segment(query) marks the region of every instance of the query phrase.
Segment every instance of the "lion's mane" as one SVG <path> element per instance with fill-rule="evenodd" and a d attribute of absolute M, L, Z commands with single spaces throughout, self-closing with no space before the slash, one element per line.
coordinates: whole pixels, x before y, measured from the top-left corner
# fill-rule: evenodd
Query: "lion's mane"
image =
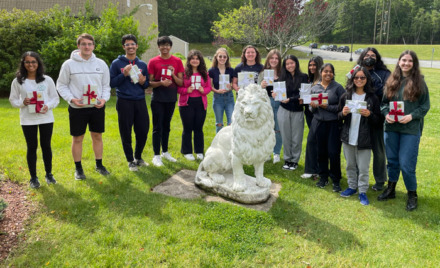
<path fill-rule="evenodd" d="M 232 117 L 233 118 L 232 129 L 232 154 L 239 158 L 243 164 L 252 165 L 265 160 L 271 155 L 275 142 L 273 112 L 267 92 L 258 85 L 252 84 L 239 91 L 237 100 Z"/>

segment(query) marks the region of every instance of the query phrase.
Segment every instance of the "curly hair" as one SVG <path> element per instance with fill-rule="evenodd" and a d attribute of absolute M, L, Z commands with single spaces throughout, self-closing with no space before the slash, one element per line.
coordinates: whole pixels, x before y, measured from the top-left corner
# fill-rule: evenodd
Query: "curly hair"
<path fill-rule="evenodd" d="M 366 78 L 366 83 L 364 87 L 364 92 L 367 93 L 374 93 L 374 90 L 372 84 L 372 80 L 371 76 L 369 72 L 365 67 L 361 67 L 361 68 L 356 69 L 353 73 L 350 79 L 348 79 L 346 86 L 346 90 L 351 94 L 355 92 L 356 90 L 356 86 L 354 83 L 354 77 L 355 79 L 357 73 L 361 71 L 363 72 Z"/>
<path fill-rule="evenodd" d="M 197 57 L 199 59 L 200 63 L 197 67 L 197 71 L 202 77 L 205 82 L 206 82 L 207 78 L 207 70 L 204 58 L 202 54 L 199 50 L 190 50 L 188 54 L 185 69 L 185 74 L 186 78 L 190 78 L 193 74 L 193 70 L 191 65 L 190 62 L 193 57 Z"/>
<path fill-rule="evenodd" d="M 226 49 L 222 47 L 222 48 L 217 49 L 217 50 L 213 58 L 212 65 L 213 68 L 217 68 L 218 66 L 218 60 L 217 58 L 218 54 L 222 52 L 226 54 L 227 58 L 225 65 L 226 69 L 227 68 L 231 67 L 230 62 L 229 54 L 228 53 Z"/>
<path fill-rule="evenodd" d="M 272 49 L 267 55 L 265 62 L 264 69 L 271 69 L 270 63 L 269 62 L 270 58 L 274 55 L 277 55 L 279 61 L 276 67 L 275 72 L 278 75 L 276 76 L 280 76 L 281 75 L 281 71 L 282 61 L 280 51 L 276 49 Z"/>
<path fill-rule="evenodd" d="M 27 68 L 26 70 L 25 65 L 25 59 L 27 56 L 32 57 L 37 61 L 38 65 L 36 73 L 36 77 L 35 82 L 39 83 L 45 80 L 44 75 L 45 69 L 41 58 L 39 54 L 35 52 L 31 51 L 28 51 L 23 54 L 16 73 L 16 77 L 19 84 L 23 84 L 23 83 L 28 76 Z"/>
<path fill-rule="evenodd" d="M 402 52 L 396 65 L 395 69 L 386 82 L 384 94 L 388 99 L 391 99 L 398 94 L 398 92 L 401 86 L 403 74 L 399 64 L 401 59 L 404 55 L 411 55 L 413 62 L 413 66 L 411 70 L 409 75 L 405 79 L 406 84 L 404 88 L 403 97 L 404 100 L 416 101 L 422 93 L 423 88 L 421 85 L 423 78 L 420 71 L 419 62 L 418 58 L 415 52 L 411 50 L 406 50 Z"/>
<path fill-rule="evenodd" d="M 245 56 L 247 49 L 251 48 L 255 50 L 256 54 L 256 56 L 255 61 L 257 65 L 261 64 L 261 56 L 258 50 L 255 46 L 251 45 L 247 45 L 242 51 L 241 58 L 241 62 L 245 65 L 247 65 L 247 60 Z"/>

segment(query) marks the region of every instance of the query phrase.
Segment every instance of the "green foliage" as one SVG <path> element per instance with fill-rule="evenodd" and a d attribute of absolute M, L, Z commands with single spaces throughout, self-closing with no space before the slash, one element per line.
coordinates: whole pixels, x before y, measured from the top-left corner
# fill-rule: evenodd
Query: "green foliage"
<path fill-rule="evenodd" d="M 221 45 L 222 48 L 225 48 L 228 53 L 229 57 L 234 57 L 234 51 L 227 45 Z"/>
<path fill-rule="evenodd" d="M 0 42 L 0 78 L 0 91 L 9 92 L 10 85 L 14 77 L 20 57 L 25 52 L 30 50 L 40 52 L 46 67 L 46 73 L 56 81 L 62 63 L 69 58 L 72 51 L 77 49 L 76 40 L 78 35 L 85 32 L 94 36 L 96 44 L 94 53 L 108 64 L 114 60 L 118 53 L 124 53 L 121 44 L 121 37 L 125 34 L 130 33 L 137 36 L 139 46 L 138 53 L 143 54 L 149 47 L 149 42 L 156 36 L 149 34 L 145 37 L 140 35 L 138 29 L 139 24 L 130 14 L 120 16 L 116 5 L 109 3 L 99 16 L 95 13 L 93 5 L 87 3 L 83 11 L 78 14 L 72 14 L 69 8 L 62 9 L 58 5 L 44 12 L 24 11 L 15 9 L 11 12 L 0 10 L 0 34 L 2 38 Z M 153 24 L 149 29 L 150 33 L 158 26 Z"/>
<path fill-rule="evenodd" d="M 172 53 L 173 55 L 181 59 L 182 60 L 186 60 L 186 57 L 182 54 L 178 52 L 174 53 Z"/>
<path fill-rule="evenodd" d="M 248 0 L 187 0 L 183 1 L 167 0 L 158 1 L 158 20 L 160 32 L 160 35 L 173 35 L 189 42 L 211 42 L 213 38 L 210 28 L 212 27 L 212 22 L 219 19 L 219 13 L 239 7 L 244 4 Z"/>
<path fill-rule="evenodd" d="M 3 211 L 7 208 L 8 204 L 6 202 L 3 198 L 0 198 L 0 220 L 2 220 L 4 216 L 3 213 Z"/>

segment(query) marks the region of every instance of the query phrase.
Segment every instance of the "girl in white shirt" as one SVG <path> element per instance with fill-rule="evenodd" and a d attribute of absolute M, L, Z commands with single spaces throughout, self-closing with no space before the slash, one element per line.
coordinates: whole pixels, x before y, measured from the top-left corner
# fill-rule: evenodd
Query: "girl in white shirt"
<path fill-rule="evenodd" d="M 29 171 L 31 176 L 30 183 L 30 187 L 35 188 L 39 188 L 40 184 L 38 180 L 36 168 L 37 155 L 36 152 L 38 145 L 38 130 L 40 133 L 40 144 L 42 151 L 46 174 L 45 178 L 48 184 L 55 184 L 56 181 L 52 174 L 52 161 L 51 140 L 53 129 L 54 117 L 52 111 L 59 103 L 59 98 L 53 80 L 48 76 L 44 75 L 44 65 L 39 55 L 35 52 L 30 51 L 23 54 L 16 76 L 12 83 L 9 100 L 12 106 L 20 109 L 20 121 L 27 144 L 27 160 Z M 43 104 L 41 100 L 37 95 L 42 95 Z"/>

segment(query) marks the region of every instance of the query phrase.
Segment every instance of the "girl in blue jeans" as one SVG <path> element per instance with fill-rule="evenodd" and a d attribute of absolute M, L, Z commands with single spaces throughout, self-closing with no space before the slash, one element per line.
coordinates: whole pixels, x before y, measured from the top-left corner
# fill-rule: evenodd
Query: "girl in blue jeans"
<path fill-rule="evenodd" d="M 386 120 L 384 136 L 386 153 L 388 164 L 388 175 L 389 179 L 388 186 L 382 194 L 378 196 L 378 201 L 383 201 L 395 198 L 395 188 L 401 171 L 408 194 L 406 209 L 411 211 L 417 208 L 417 192 L 416 167 L 420 138 L 422 133 L 424 117 L 430 108 L 429 92 L 423 77 L 420 72 L 419 63 L 417 56 L 412 50 L 406 50 L 400 56 L 394 71 L 387 80 L 381 107 L 381 111 Z M 390 101 L 402 101 L 404 104 L 403 111 L 404 115 L 399 119 L 395 116 L 390 114 Z"/>
<path fill-rule="evenodd" d="M 276 139 L 276 143 L 273 150 L 273 164 L 280 162 L 280 153 L 282 145 L 282 140 L 279 126 L 277 118 L 277 113 L 280 106 L 280 102 L 274 100 L 272 96 L 273 87 L 272 85 L 268 85 L 268 81 L 264 81 L 264 70 L 259 76 L 259 82 L 261 85 L 261 87 L 266 89 L 271 102 L 272 110 L 273 108 L 275 126 L 274 127 L 275 135 Z M 264 67 L 264 69 L 270 69 L 274 70 L 274 82 L 277 81 L 281 72 L 281 53 L 276 49 L 272 49 L 267 55 Z"/>
<path fill-rule="evenodd" d="M 209 70 L 209 76 L 212 80 L 212 91 L 214 92 L 213 101 L 213 109 L 215 114 L 216 124 L 216 134 L 222 129 L 223 125 L 223 114 L 226 114 L 227 121 L 227 125 L 230 125 L 232 121 L 232 115 L 234 108 L 234 98 L 231 85 L 234 73 L 234 69 L 230 65 L 229 57 L 226 48 L 219 48 L 216 52 L 213 59 L 212 66 Z M 229 82 L 224 89 L 220 89 L 219 81 L 220 79 L 220 74 L 229 74 Z"/>

